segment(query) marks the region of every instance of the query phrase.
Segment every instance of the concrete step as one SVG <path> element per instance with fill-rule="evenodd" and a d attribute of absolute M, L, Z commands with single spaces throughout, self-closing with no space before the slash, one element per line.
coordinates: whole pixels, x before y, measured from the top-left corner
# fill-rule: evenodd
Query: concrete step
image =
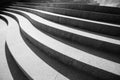
<path fill-rule="evenodd" d="M 26 33 L 22 30 L 21 31 L 21 35 L 26 43 L 31 49 L 32 50 L 34 51 L 36 55 L 38 55 L 41 59 L 45 60 L 43 61 L 45 62 L 56 70 L 58 71 L 65 76 L 71 80 L 80 80 L 78 79 L 85 80 L 89 80 L 87 79 L 92 80 L 103 80 L 103 79 L 95 77 L 94 75 L 90 74 L 86 71 L 86 72 L 82 70 L 76 68 L 68 64 L 71 62 L 67 60 L 69 59 L 65 60 L 67 61 L 61 59 L 61 58 L 58 57 L 53 54 L 48 52 L 49 51 L 43 48 L 45 47 L 42 47 L 37 44 L 37 46 L 33 41 L 32 42 L 30 38 L 28 38 Z M 47 57 L 44 57 L 45 56 Z"/>
<path fill-rule="evenodd" d="M 32 42 L 40 47 L 45 49 L 45 50 L 53 55 L 55 55 L 60 59 L 64 61 L 68 61 L 71 65 L 81 70 L 81 69 L 89 73 L 94 75 L 95 76 L 105 79 L 119 79 L 119 68 L 120 64 L 112 61 L 101 58 L 83 51 L 75 48 L 71 46 L 65 44 L 51 37 L 50 37 L 42 32 L 40 31 L 36 28 L 25 18 L 17 14 L 9 12 L 6 12 L 12 14 L 17 17 L 18 20 L 20 25 L 21 31 L 25 33 L 26 34 L 25 36 Z M 30 14 L 26 14 L 30 16 L 31 16 L 35 18 L 38 18 L 36 17 L 29 13 Z M 106 74 L 108 76 L 103 76 Z M 99 70 L 99 75 L 98 73 Z M 83 67 L 84 65 L 84 69 Z M 39 35 L 41 36 L 38 36 Z M 99 64 L 100 63 L 102 64 Z"/>
<path fill-rule="evenodd" d="M 0 37 L 1 35 L 0 40 L 0 49 L 1 47 L 0 52 L 0 72 L 1 70 L 0 75 L 0 79 L 3 80 L 28 80 L 28 79 L 21 70 L 18 66 L 16 62 L 11 54 L 8 49 L 7 45 L 6 44 L 6 40 L 7 30 L 9 30 L 8 23 L 7 19 L 2 16 L 0 16 L 1 19 L 0 24 L 0 28 L 1 26 L 0 31 Z"/>
<path fill-rule="evenodd" d="M 77 10 L 71 9 L 59 8 L 51 7 L 37 6 L 22 5 L 19 6 L 21 6 L 30 8 L 34 8 L 42 10 L 51 12 L 55 13 L 60 14 L 71 16 L 81 18 L 92 20 L 104 22 L 118 24 L 120 23 L 119 20 L 120 22 L 119 18 L 120 20 L 120 15 L 111 14 L 105 13 L 93 12 L 89 11 Z"/>
<path fill-rule="evenodd" d="M 114 14 L 118 14 L 119 16 L 120 12 L 119 9 L 120 11 L 120 9 L 116 7 L 110 7 L 95 5 L 91 4 L 87 4 L 75 3 L 21 3 L 23 5 L 38 6 L 43 6 L 47 7 L 45 6 L 50 7 L 63 8 L 71 9 L 80 10 L 90 11 L 102 13 Z M 16 3 L 17 4 L 12 4 L 15 5 L 20 5 L 20 3 Z"/>
<path fill-rule="evenodd" d="M 99 35 L 84 31 L 71 28 L 70 28 L 67 26 L 62 25 L 49 21 L 38 16 L 24 11 L 18 10 L 17 9 L 16 11 L 21 12 L 24 13 L 28 15 L 32 15 L 35 17 L 28 16 L 30 17 L 36 21 L 42 24 L 44 24 L 43 27 L 39 27 L 42 29 L 48 32 L 48 31 L 54 33 L 52 34 L 57 34 L 63 36 L 63 37 L 68 39 L 72 41 L 74 41 L 80 44 L 80 45 L 84 45 L 95 49 L 101 50 L 106 52 L 113 53 L 116 55 L 119 55 L 120 50 L 119 49 L 120 40 L 114 39 L 115 38 L 110 38 L 105 36 Z M 46 26 L 50 26 L 50 30 L 49 27 L 48 28 L 48 29 L 44 26 L 46 25 Z M 14 11 L 15 10 L 11 10 Z M 23 15 L 22 13 L 21 15 Z M 35 23 L 34 21 L 33 23 Z"/>
<path fill-rule="evenodd" d="M 50 22 L 49 21 L 45 20 L 47 21 L 44 20 L 43 20 L 45 23 L 42 23 L 39 17 L 39 19 L 37 18 L 38 19 L 33 18 L 30 18 L 30 16 L 25 15 L 23 11 L 23 13 L 20 13 L 19 9 L 18 12 L 14 12 L 22 15 L 25 17 L 30 20 L 30 21 L 35 27 L 41 31 L 46 32 L 57 37 L 61 37 L 59 38 L 64 39 L 72 43 L 75 43 L 79 45 L 82 45 L 77 43 L 78 41 L 77 39 L 81 37 L 82 36 L 77 36 L 79 37 L 75 38 L 76 37 L 75 35 L 76 33 L 75 32 L 77 31 L 72 31 L 74 32 L 70 31 L 71 32 L 68 31 L 66 31 L 70 29 L 68 28 L 65 29 L 67 30 L 64 29 L 65 28 L 60 26 L 63 26 L 55 23 L 53 23 L 51 22 L 51 24 L 50 24 Z M 46 23 L 46 21 L 48 23 L 47 25 Z M 105 53 L 103 54 L 107 54 L 108 53 Z M 80 40 L 81 42 L 83 41 L 81 40 Z M 108 54 L 109 56 L 110 54 L 111 53 Z M 51 25 L 52 24 L 53 24 L 55 25 Z M 59 27 L 54 27 L 57 26 Z M 69 26 L 65 26 L 67 27 Z M 64 28 L 62 29 L 60 28 Z M 78 35 L 80 35 L 79 33 Z M 118 58 L 118 55 L 117 56 Z"/>
<path fill-rule="evenodd" d="M 69 79 L 65 77 L 61 74 L 48 65 L 36 55 L 35 54 L 25 43 L 21 36 L 20 31 L 19 25 L 18 25 L 17 21 L 16 21 L 11 17 L 5 15 L 1 15 L 4 17 L 8 20 L 9 26 L 8 24 L 9 29 L 7 33 L 7 37 L 6 41 L 8 46 L 9 51 L 10 49 L 11 54 L 21 69 L 24 73 L 29 79 L 40 80 L 46 80 L 48 79 L 53 80 L 57 79 L 55 80 L 69 80 Z"/>
<path fill-rule="evenodd" d="M 119 57 L 120 47 L 120 42 L 119 38 L 114 37 L 114 35 L 110 35 L 113 33 L 107 34 L 107 29 L 109 29 L 109 31 L 113 29 L 114 32 L 118 30 L 119 33 L 119 25 L 108 23 L 89 20 L 77 18 L 69 16 L 53 13 L 47 11 L 35 9 L 33 8 L 19 7 L 15 6 L 17 7 L 7 8 L 7 11 L 4 11 L 3 16 L 1 19 L 8 24 L 9 29 L 8 29 L 6 34 L 7 34 L 6 44 L 5 49 L 6 47 L 6 53 L 7 53 L 11 54 L 19 67 L 27 78 L 31 79 L 40 80 L 45 80 L 49 79 L 54 80 L 79 80 L 81 76 L 81 80 L 89 80 L 87 79 L 94 80 L 104 80 L 108 79 L 111 80 L 115 79 L 116 80 L 120 80 L 120 61 Z M 68 66 L 68 68 L 63 68 L 67 70 L 62 70 L 63 66 L 61 70 L 59 70 L 47 63 L 47 59 L 42 60 L 44 59 L 39 55 L 41 54 L 45 54 L 52 57 L 47 57 L 50 58 L 55 58 L 55 60 L 51 61 L 53 63 L 58 60 L 59 61 L 66 65 L 66 67 Z M 84 26 L 86 23 L 93 24 L 90 26 L 92 30 L 88 30 L 79 28 L 72 27 L 73 25 L 74 24 L 68 25 L 69 23 L 73 23 L 73 20 L 75 23 L 84 22 Z M 62 71 L 72 71 L 73 74 L 74 69 L 78 70 L 79 74 L 75 71 L 74 73 L 80 76 L 80 77 L 73 75 L 72 74 L 72 79 L 71 76 L 70 72 L 68 73 L 63 73 Z M 101 30 L 100 32 L 96 30 L 92 32 L 95 28 L 97 26 L 103 26 L 101 25 L 105 26 L 98 29 L 106 29 L 105 32 Z M 38 52 L 38 50 L 42 50 L 42 52 Z M 67 24 L 64 23 L 64 21 L 67 21 Z M 93 29 L 92 26 L 94 26 L 94 29 Z M 88 27 L 88 24 L 87 25 L 86 27 Z M 54 64 L 57 65 L 57 63 Z M 42 77 L 40 75 L 41 73 Z"/>
<path fill-rule="evenodd" d="M 32 19 L 28 16 L 27 15 L 23 14 L 24 12 L 23 13 L 20 13 L 19 9 L 18 12 L 15 13 L 17 13 L 23 15 L 25 17 L 30 20 L 31 23 L 38 29 L 41 31 L 46 32 L 57 37 L 60 37 L 61 39 L 65 39 L 68 40 L 69 42 L 71 42 L 71 43 L 76 43 L 77 42 L 72 39 L 70 37 L 67 37 L 71 35 L 73 36 L 75 35 L 75 33 L 71 34 L 70 33 L 66 33 L 69 32 L 63 29 L 64 31 L 62 31 L 62 29 L 58 28 L 57 27 L 54 27 L 55 25 L 58 25 L 60 27 L 59 24 L 51 25 L 49 22 L 46 21 L 43 21 L 49 23 L 49 24 L 46 25 L 45 23 L 42 23 L 39 19 Z M 100 54 L 103 54 L 103 53 L 100 53 Z M 110 55 L 110 53 L 108 55 Z M 118 57 L 118 54 L 117 57 Z M 69 38 L 67 39 L 67 38 Z M 14 12 L 14 11 L 13 11 Z M 66 26 L 67 27 L 67 26 Z M 66 31 L 66 32 L 65 32 Z M 72 33 L 72 32 L 71 32 Z M 73 35 L 74 34 L 74 35 Z M 67 35 L 67 36 L 66 36 Z M 74 37 L 75 38 L 75 37 Z M 104 53 L 105 54 L 105 53 Z M 113 55 L 112 55 L 113 56 Z M 119 61 L 119 60 L 118 61 Z"/>
<path fill-rule="evenodd" d="M 0 40 L 0 79 L 5 80 L 13 80 L 13 78 L 10 72 L 9 67 L 7 63 L 6 55 L 5 50 L 5 46 L 6 34 L 7 28 L 7 24 L 4 20 L 4 17 L 0 16 L 0 37 L 1 35 Z M 6 76 L 7 76 L 7 77 L 6 78 Z"/>
<path fill-rule="evenodd" d="M 74 80 L 80 80 L 78 79 L 85 80 L 89 80 L 87 79 L 93 80 L 97 80 L 95 79 L 100 80 L 102 79 L 97 78 L 94 76 L 92 76 L 92 75 L 82 71 L 78 71 L 75 67 L 75 70 L 73 67 L 69 66 L 66 65 L 60 62 L 56 59 L 53 59 L 49 56 L 44 54 L 46 54 L 46 53 L 42 51 L 40 51 L 40 48 L 36 48 L 37 45 L 35 45 L 31 44 L 29 40 L 24 37 L 23 31 L 22 33 L 20 29 L 20 34 L 25 43 L 25 45 L 26 43 L 28 47 L 29 45 L 29 47 L 34 53 L 35 54 L 46 63 L 55 70 L 59 72 L 61 74 L 67 77 L 68 79 L 72 80 L 76 79 Z M 30 76 L 27 74 L 26 73 L 28 73 L 30 72 L 26 72 L 24 70 L 25 69 L 22 69 L 23 67 L 21 68 L 21 65 L 18 63 L 20 62 L 19 60 L 17 64 L 29 78 L 33 77 L 35 76 Z M 6 44 L 6 53 L 9 53 L 9 55 L 14 54 L 10 52 L 10 48 L 8 48 L 8 44 Z M 56 79 L 54 80 L 61 80 L 61 77 L 58 73 L 55 78 L 52 80 Z M 9 16 L 17 21 L 18 21 L 16 17 L 15 19 L 15 16 L 8 14 L 5 13 L 5 15 L 9 15 Z M 27 80 L 25 79 L 18 78 L 20 79 L 15 78 L 15 80 Z M 15 62 L 12 61 L 12 64 L 10 59 L 9 61 L 11 64 L 9 65 L 13 65 Z M 45 72 L 50 73 L 48 72 L 46 72 L 48 71 L 46 70 L 51 71 L 47 69 L 45 69 Z M 19 75 L 18 73 L 20 72 L 16 72 L 16 68 L 15 71 L 13 73 L 15 72 Z M 17 46 L 11 45 L 9 47 L 13 46 L 15 47 Z M 43 75 L 40 77 L 44 78 L 43 76 L 45 75 Z M 46 76 L 44 77 L 49 78 L 51 77 L 47 77 Z M 11 69 L 12 67 L 14 68 L 16 67 L 12 66 Z M 19 48 L 21 48 L 20 45 Z M 3 16 L 5 17 L 4 14 Z M 9 28 L 11 28 L 10 26 Z M 25 51 L 24 49 L 23 51 Z M 44 71 L 43 69 L 42 71 Z M 43 78 L 42 80 L 44 80 Z"/>
<path fill-rule="evenodd" d="M 69 16 L 59 14 L 53 13 L 46 11 L 35 9 L 31 8 L 19 7 L 13 7 L 11 8 L 17 9 L 24 10 L 35 14 L 44 18 L 55 22 L 58 23 L 69 26 L 70 27 L 78 29 L 82 30 L 80 29 L 86 30 L 92 32 L 96 32 L 97 34 L 99 33 L 107 35 L 109 35 L 109 37 L 112 36 L 120 37 L 120 25 L 111 24 L 102 22 L 95 21 L 79 18 L 77 18 Z"/>
<path fill-rule="evenodd" d="M 0 15 L 0 19 L 3 21 L 8 25 L 8 22 L 7 19 Z M 2 24 L 1 25 L 2 25 Z M 3 27 L 3 26 L 2 26 Z"/>

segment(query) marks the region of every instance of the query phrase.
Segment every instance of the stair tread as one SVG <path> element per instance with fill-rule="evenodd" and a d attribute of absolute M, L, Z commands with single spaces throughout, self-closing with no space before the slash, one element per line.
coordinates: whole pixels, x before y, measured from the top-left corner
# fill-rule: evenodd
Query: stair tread
<path fill-rule="evenodd" d="M 6 37 L 7 25 L 1 18 L 0 20 L 0 79 L 5 80 L 13 80 L 13 79 L 8 66 L 6 57 L 5 52 L 5 43 Z M 6 76 L 7 76 L 7 77 L 6 78 Z"/>
<path fill-rule="evenodd" d="M 42 79 L 40 80 L 47 80 L 48 78 L 52 80 L 54 80 L 57 74 L 58 77 L 59 75 L 58 79 L 67 80 L 68 80 L 68 79 L 49 66 L 43 61 L 34 54 L 35 53 L 31 51 L 22 39 L 20 35 L 19 28 L 19 27 L 16 21 L 15 21 L 11 18 L 7 16 L 3 16 L 7 18 L 10 24 L 9 26 L 10 28 L 7 35 L 7 43 L 10 50 L 15 59 L 25 72 L 31 77 L 32 77 L 32 79 L 38 80 Z M 43 76 L 38 76 L 41 74 Z M 17 34 L 14 34 L 15 33 Z M 48 73 L 49 72 L 51 73 Z"/>
<path fill-rule="evenodd" d="M 101 69 L 109 71 L 113 73 L 119 75 L 119 71 L 117 67 L 119 67 L 120 65 L 117 63 L 106 60 L 92 55 L 85 52 L 81 51 L 69 46 L 64 44 L 60 42 L 55 40 L 55 39 L 49 37 L 43 33 L 33 27 L 30 22 L 26 20 L 27 22 L 27 24 L 21 23 L 23 22 L 24 18 L 20 17 L 21 16 L 17 16 L 20 22 L 20 25 L 22 25 L 21 28 L 28 34 L 33 38 L 35 39 L 41 43 L 42 43 L 47 46 L 55 50 L 56 51 L 57 51 L 64 54 L 65 55 L 70 57 L 79 61 L 81 61 L 87 64 L 101 68 Z M 97 63 L 101 63 L 103 65 L 100 65 L 96 64 L 96 62 L 97 60 Z M 117 70 L 113 70 L 112 66 L 113 67 L 116 67 L 116 68 Z M 25 25 L 27 26 L 27 27 L 23 26 L 25 27 L 22 26 Z M 42 36 L 37 36 L 37 35 L 41 35 Z M 83 59 L 85 58 L 87 57 L 87 59 Z M 19 18 L 23 18 L 22 19 L 21 19 Z M 62 47 L 57 47 L 60 46 Z M 22 20 L 22 22 L 20 21 Z M 29 27 L 29 31 L 28 28 Z M 110 67 L 111 65 L 111 69 Z M 27 25 L 30 25 L 28 26 Z M 79 54 L 80 53 L 82 54 Z M 88 63 L 89 62 L 91 63 Z M 109 70 L 108 69 L 109 67 Z"/>

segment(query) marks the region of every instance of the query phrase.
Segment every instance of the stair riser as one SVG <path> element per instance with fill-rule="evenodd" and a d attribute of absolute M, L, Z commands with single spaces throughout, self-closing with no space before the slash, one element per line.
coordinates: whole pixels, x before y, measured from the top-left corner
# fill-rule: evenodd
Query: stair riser
<path fill-rule="evenodd" d="M 100 78 L 112 80 L 114 79 L 119 80 L 119 76 L 113 74 L 100 69 L 87 65 L 79 61 L 73 59 L 64 55 L 64 53 L 61 54 L 56 51 L 53 50 L 48 47 L 42 43 L 37 41 L 34 39 L 21 28 L 21 31 L 22 35 L 23 35 L 27 38 L 33 43 L 37 46 L 42 49 L 47 53 L 52 56 L 57 58 L 59 60 L 66 64 L 74 67 L 81 71 L 81 70 L 93 75 Z M 108 76 L 103 76 L 106 75 Z M 99 70 L 99 74 L 98 72 Z"/>
<path fill-rule="evenodd" d="M 79 70 L 80 71 L 85 71 L 86 73 L 90 73 L 89 74 L 102 79 L 106 79 L 113 80 L 114 79 L 119 80 L 119 76 L 115 75 L 110 73 L 97 68 L 93 67 L 81 62 L 66 56 L 64 54 L 58 53 L 58 52 L 51 49 L 43 44 L 39 42 L 34 39 L 23 30 L 21 28 L 21 34 L 31 42 L 39 48 L 43 50 L 44 52 L 50 56 L 55 58 L 63 63 L 73 67 Z M 103 76 L 106 75 L 108 76 Z"/>
<path fill-rule="evenodd" d="M 6 21 L 7 26 L 8 24 L 8 20 L 2 16 L 0 16 L 0 20 L 1 18 L 5 23 Z"/>
<path fill-rule="evenodd" d="M 99 24 L 90 22 L 86 22 L 81 20 L 77 20 L 68 18 L 57 16 L 46 14 L 35 11 L 29 10 L 30 9 L 16 8 L 14 6 L 14 9 L 26 10 L 25 11 L 33 13 L 44 18 L 55 22 L 58 23 L 65 25 L 69 25 L 67 26 L 72 27 L 74 28 L 86 30 L 98 33 L 101 33 L 107 35 L 113 36 L 120 37 L 120 28 L 118 27 L 111 26 Z"/>
<path fill-rule="evenodd" d="M 110 53 L 108 54 L 113 53 L 114 53 L 114 54 L 119 56 L 120 50 L 120 46 L 115 44 L 110 43 L 98 40 L 97 40 L 90 38 L 84 36 L 78 35 L 64 31 L 58 29 L 52 28 L 49 26 L 44 25 L 46 24 L 42 24 L 33 20 L 26 15 L 22 13 L 15 11 L 10 10 L 10 11 L 20 14 L 24 16 L 31 21 L 31 22 L 34 26 L 40 30 L 41 30 L 45 31 L 53 35 L 58 36 L 62 38 L 64 38 L 71 41 L 72 42 L 79 43 L 77 44 L 83 45 L 96 49 L 104 51 Z"/>
<path fill-rule="evenodd" d="M 28 5 L 32 6 L 30 5 L 38 6 L 36 5 L 41 6 L 54 7 L 59 8 L 63 8 L 72 9 L 81 10 L 90 11 L 103 13 L 116 14 L 120 15 L 118 14 L 120 14 L 119 8 L 111 7 L 99 6 L 93 5 L 89 4 L 91 5 L 77 3 L 73 4 L 75 3 L 41 3 L 33 4 L 35 3 L 31 4 L 27 3 L 29 4 L 25 4 Z M 20 4 L 16 4 L 14 5 L 18 5 Z"/>
<path fill-rule="evenodd" d="M 102 13 L 92 12 L 88 11 L 76 10 L 67 9 L 61 8 L 45 7 L 41 6 L 26 6 L 28 5 L 24 6 L 25 7 L 35 8 L 38 9 L 51 12 L 64 15 L 76 17 L 87 19 L 92 20 L 104 22 L 118 24 L 120 24 L 120 16 L 119 15 L 115 15 Z"/>

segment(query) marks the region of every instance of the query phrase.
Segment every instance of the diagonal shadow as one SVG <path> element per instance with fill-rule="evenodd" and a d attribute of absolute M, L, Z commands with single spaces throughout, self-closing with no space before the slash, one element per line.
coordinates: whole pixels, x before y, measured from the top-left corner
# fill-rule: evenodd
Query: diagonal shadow
<path fill-rule="evenodd" d="M 8 20 L 7 19 L 0 15 L 0 19 L 2 19 L 8 26 Z"/>
<path fill-rule="evenodd" d="M 11 54 L 11 53 L 8 47 L 7 43 L 5 43 L 5 47 L 6 57 L 9 69 L 14 80 L 29 80 L 27 76 L 25 75 L 16 62 Z"/>
<path fill-rule="evenodd" d="M 50 66 L 57 71 L 63 75 L 71 80 L 102 80 L 85 72 L 81 71 L 79 71 L 73 67 L 65 64 L 55 58 L 55 57 L 48 54 L 39 47 L 32 42 L 30 41 L 33 40 L 32 37 L 31 37 L 25 33 L 22 29 L 21 32 L 21 37 L 22 37 L 24 41 L 31 50 L 41 59 Z M 26 35 L 30 37 L 31 39 L 31 40 L 26 37 Z"/>

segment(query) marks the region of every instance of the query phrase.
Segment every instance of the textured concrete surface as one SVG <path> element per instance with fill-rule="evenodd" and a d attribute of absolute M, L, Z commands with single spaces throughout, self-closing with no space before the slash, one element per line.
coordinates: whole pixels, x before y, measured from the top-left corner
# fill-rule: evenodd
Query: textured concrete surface
<path fill-rule="evenodd" d="M 6 32 L 8 28 L 7 29 L 7 24 L 2 20 L 0 18 L 0 80 L 13 80 L 12 76 L 9 69 L 6 57 L 5 52 L 5 44 L 6 36 Z M 6 76 L 7 76 L 7 77 L 6 78 Z"/>
<path fill-rule="evenodd" d="M 53 69 L 49 66 L 43 61 L 34 54 L 27 46 L 22 39 L 20 35 L 20 33 L 18 25 L 16 21 L 11 18 L 7 16 L 3 16 L 5 17 L 9 20 L 7 21 L 10 21 L 10 24 L 8 25 L 10 28 L 8 32 L 7 33 L 7 42 L 8 46 L 10 49 L 11 53 L 17 62 L 24 71 L 28 73 L 27 74 L 33 79 L 38 80 L 48 80 L 46 79 L 55 80 L 59 80 L 57 79 L 64 80 L 68 80 L 68 79 L 59 73 L 55 70 Z M 58 78 L 56 77 L 57 75 L 58 77 Z M 17 34 L 14 34 L 15 33 Z M 49 72 L 51 73 L 48 73 Z M 40 76 L 41 75 L 43 76 Z"/>
<path fill-rule="evenodd" d="M 119 80 L 120 78 L 120 59 L 118 59 L 120 55 L 113 52 L 108 51 L 106 50 L 108 49 L 112 51 L 119 51 L 120 45 L 120 40 L 112 35 L 111 37 L 102 34 L 98 32 L 100 34 L 98 34 L 93 31 L 88 31 L 74 28 L 67 25 L 64 25 L 48 20 L 53 18 L 50 16 L 54 16 L 53 20 L 61 19 L 61 17 L 64 18 L 69 19 L 72 21 L 76 20 L 80 21 L 79 20 L 92 23 L 96 23 L 97 25 L 101 24 L 105 26 L 105 25 L 109 25 L 112 27 L 117 27 L 117 29 L 119 29 L 119 25 L 108 23 L 90 20 L 75 17 L 69 16 L 65 14 L 57 14 L 53 12 L 44 11 L 42 10 L 32 9 L 28 8 L 19 10 L 7 8 L 8 11 L 4 11 L 4 15 L 1 15 L 8 20 L 8 25 L 6 25 L 4 21 L 6 21 L 1 18 L 0 22 L 2 27 L 0 29 L 1 29 L 0 34 L 2 36 L 0 42 L 0 46 L 3 47 L 0 51 L 2 53 L 0 57 L 2 59 L 1 61 L 4 65 L 0 64 L 0 68 L 4 73 L 7 72 L 7 74 L 0 73 L 0 77 L 4 80 L 6 75 L 11 76 L 7 78 L 12 78 L 16 80 L 26 80 L 31 79 L 40 80 L 38 79 L 45 80 L 49 79 L 52 80 L 75 80 L 73 79 L 80 80 L 78 79 L 84 80 L 88 80 L 89 77 L 91 79 L 89 80 L 100 79 L 100 80 L 105 79 L 113 80 L 114 79 Z M 8 26 L 5 30 L 3 26 Z M 77 41 L 82 42 L 78 44 L 77 45 Z M 96 49 L 97 48 L 103 48 L 100 50 Z M 46 16 L 46 19 L 43 17 L 42 16 Z M 20 9 L 22 7 L 20 7 L 16 9 Z M 42 15 L 36 15 L 40 13 Z M 85 44 L 87 46 L 85 46 L 81 44 Z M 5 65 L 6 69 L 2 69 L 4 68 Z M 28 12 L 25 11 L 28 9 Z M 6 15 L 10 15 L 8 16 L 4 16 Z M 6 43 L 5 45 L 5 41 L 6 39 Z M 75 71 L 78 70 L 79 72 Z M 102 50 L 103 49 L 107 51 Z M 22 78 L 19 77 L 22 76 Z M 114 55 L 113 57 L 111 56 Z M 80 75 L 79 77 L 77 76 Z"/>

